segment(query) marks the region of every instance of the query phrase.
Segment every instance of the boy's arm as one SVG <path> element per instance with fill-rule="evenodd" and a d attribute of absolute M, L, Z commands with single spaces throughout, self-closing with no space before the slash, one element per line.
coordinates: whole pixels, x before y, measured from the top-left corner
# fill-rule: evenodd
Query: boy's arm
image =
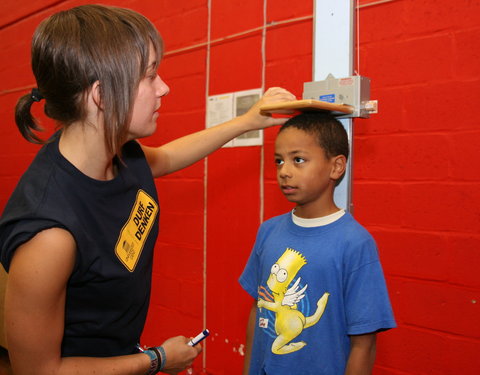
<path fill-rule="evenodd" d="M 351 349 L 346 368 L 345 375 L 371 375 L 375 359 L 376 349 L 376 333 L 369 333 L 371 334 L 355 335 L 350 336 L 351 344 Z"/>
<path fill-rule="evenodd" d="M 251 355 L 253 343 L 254 331 L 256 319 L 256 314 L 257 302 L 258 301 L 254 300 L 250 313 L 247 325 L 246 341 L 246 345 L 244 362 L 243 375 L 248 375 L 250 366 Z"/>

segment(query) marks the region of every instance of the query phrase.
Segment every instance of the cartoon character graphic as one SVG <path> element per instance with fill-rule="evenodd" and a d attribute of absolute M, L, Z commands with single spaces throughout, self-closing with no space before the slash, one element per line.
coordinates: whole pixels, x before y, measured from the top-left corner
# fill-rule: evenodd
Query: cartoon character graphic
<path fill-rule="evenodd" d="M 307 262 L 304 256 L 300 253 L 288 247 L 271 269 L 271 273 L 267 281 L 267 284 L 273 295 L 273 301 L 268 301 L 259 297 L 257 304 L 258 308 L 264 308 L 275 313 L 275 331 L 277 336 L 272 345 L 272 352 L 275 354 L 288 354 L 302 349 L 307 343 L 303 341 L 292 342 L 303 330 L 316 324 L 322 316 L 325 310 L 328 300 L 330 294 L 326 291 L 318 301 L 315 313 L 309 317 L 305 317 L 303 313 L 297 309 L 297 304 L 305 295 L 308 284 L 298 291 L 301 278 L 300 276 L 289 289 L 289 286 L 299 271 Z"/>

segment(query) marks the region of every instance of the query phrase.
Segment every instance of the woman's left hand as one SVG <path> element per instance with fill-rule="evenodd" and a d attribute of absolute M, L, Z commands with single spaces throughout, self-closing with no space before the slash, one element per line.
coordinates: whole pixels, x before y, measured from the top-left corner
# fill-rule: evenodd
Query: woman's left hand
<path fill-rule="evenodd" d="M 265 128 L 276 125 L 280 125 L 286 122 L 289 119 L 284 117 L 274 118 L 268 113 L 261 112 L 259 107 L 269 104 L 296 100 L 296 96 L 284 89 L 279 87 L 272 87 L 267 90 L 261 99 L 250 108 L 246 113 L 241 116 L 245 118 L 246 122 L 251 126 L 252 130 Z"/>

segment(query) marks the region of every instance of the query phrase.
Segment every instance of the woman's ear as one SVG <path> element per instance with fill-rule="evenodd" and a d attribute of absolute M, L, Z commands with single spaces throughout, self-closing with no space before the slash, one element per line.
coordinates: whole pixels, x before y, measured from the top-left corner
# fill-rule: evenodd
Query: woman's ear
<path fill-rule="evenodd" d="M 345 156 L 343 155 L 338 155 L 333 157 L 332 158 L 332 167 L 330 177 L 334 180 L 338 180 L 344 175 L 346 168 L 347 160 Z"/>
<path fill-rule="evenodd" d="M 92 86 L 90 92 L 91 97 L 94 103 L 98 108 L 99 110 L 103 110 L 103 106 L 101 98 L 101 88 L 100 83 L 99 81 L 95 81 Z"/>

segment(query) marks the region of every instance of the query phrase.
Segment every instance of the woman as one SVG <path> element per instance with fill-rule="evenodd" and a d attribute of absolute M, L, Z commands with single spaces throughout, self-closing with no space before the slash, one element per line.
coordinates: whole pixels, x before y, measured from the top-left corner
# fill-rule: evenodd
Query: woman
<path fill-rule="evenodd" d="M 60 130 L 43 146 L 13 193 L 0 220 L 1 262 L 10 274 L 6 295 L 6 330 L 11 362 L 15 374 L 154 374 L 160 371 L 173 374 L 183 370 L 190 365 L 202 348 L 187 345 L 188 339 L 182 336 L 172 338 L 140 354 L 136 348 L 144 325 L 149 304 L 153 249 L 158 230 L 159 207 L 153 179 L 189 166 L 244 132 L 283 123 L 285 119 L 276 119 L 260 114 L 259 105 L 295 98 L 288 91 L 278 88 L 269 89 L 263 98 L 247 113 L 227 123 L 192 134 L 156 148 L 143 146 L 136 140 L 154 134 L 162 97 L 168 94 L 169 88 L 156 73 L 163 51 L 162 41 L 156 29 L 146 18 L 131 10 L 95 5 L 85 5 L 55 14 L 41 23 L 35 32 L 32 43 L 32 68 L 39 88 L 19 99 L 16 110 L 16 122 L 23 136 L 31 142 L 42 142 L 34 131 L 38 129 L 29 109 L 33 103 L 45 99 L 45 113 L 59 124 Z"/>

